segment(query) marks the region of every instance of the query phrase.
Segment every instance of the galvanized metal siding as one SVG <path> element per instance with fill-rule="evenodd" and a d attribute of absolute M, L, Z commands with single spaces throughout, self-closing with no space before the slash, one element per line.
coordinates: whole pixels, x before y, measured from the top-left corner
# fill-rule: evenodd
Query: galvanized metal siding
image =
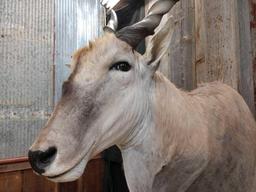
<path fill-rule="evenodd" d="M 56 0 L 56 50 L 55 54 L 56 72 L 56 90 L 55 101 L 58 101 L 61 95 L 61 87 L 62 83 L 67 77 L 70 71 L 71 70 L 67 67 L 70 63 L 73 52 L 77 49 L 86 45 L 90 39 L 91 41 L 100 35 L 102 28 L 103 16 L 99 0 Z"/>
<path fill-rule="evenodd" d="M 51 111 L 53 100 L 52 90 L 53 82 L 52 69 L 53 59 L 52 55 L 53 51 L 53 20 L 54 8 L 52 0 L 1 0 L 0 5 L 0 94 L 0 158 L 4 158 L 24 155 L 39 129 L 44 124 L 49 112 Z"/>
<path fill-rule="evenodd" d="M 44 125 L 53 107 L 55 101 L 60 97 L 62 81 L 68 76 L 69 70 L 65 65 L 70 63 L 71 55 L 75 49 L 84 45 L 91 39 L 99 35 L 101 27 L 100 6 L 98 0 L 35 0 L 1 0 L 0 3 L 0 104 L 0 158 L 7 158 L 26 155 L 28 148 L 33 141 L 41 127 Z"/>

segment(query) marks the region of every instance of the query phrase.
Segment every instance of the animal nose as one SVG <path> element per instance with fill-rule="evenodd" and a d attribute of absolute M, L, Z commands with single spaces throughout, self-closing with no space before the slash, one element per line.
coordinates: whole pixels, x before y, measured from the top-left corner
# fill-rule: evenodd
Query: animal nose
<path fill-rule="evenodd" d="M 31 149 L 28 153 L 29 161 L 31 165 L 31 166 L 37 173 L 41 174 L 45 172 L 45 168 L 52 163 L 55 158 L 57 151 L 56 147 L 51 147 L 44 151 L 31 151 Z"/>

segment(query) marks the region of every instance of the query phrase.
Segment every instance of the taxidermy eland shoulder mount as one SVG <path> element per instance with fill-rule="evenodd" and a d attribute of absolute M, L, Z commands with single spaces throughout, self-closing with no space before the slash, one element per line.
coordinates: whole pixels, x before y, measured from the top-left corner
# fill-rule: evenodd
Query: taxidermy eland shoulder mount
<path fill-rule="evenodd" d="M 153 37 L 144 56 L 135 51 L 136 46 L 149 35 L 153 35 L 163 16 L 173 7 L 176 2 L 171 0 L 158 0 L 152 6 L 143 20 L 135 24 L 116 31 L 117 26 L 115 14 L 112 10 L 112 18 L 109 25 L 105 27 L 105 34 L 86 47 L 80 49 L 74 54 L 72 64 L 72 72 L 67 81 L 63 83 L 63 93 L 50 118 L 31 147 L 28 155 L 31 165 L 35 172 L 42 175 L 55 182 L 64 182 L 76 180 L 82 175 L 89 160 L 107 148 L 116 145 L 121 149 L 123 158 L 125 174 L 130 192 L 255 192 L 256 132 L 255 120 L 243 99 L 237 92 L 228 86 L 218 82 L 207 84 L 190 92 L 185 92 L 176 88 L 164 75 L 157 71 L 161 59 L 168 48 L 173 32 L 173 20 L 170 16 L 164 25 Z"/>

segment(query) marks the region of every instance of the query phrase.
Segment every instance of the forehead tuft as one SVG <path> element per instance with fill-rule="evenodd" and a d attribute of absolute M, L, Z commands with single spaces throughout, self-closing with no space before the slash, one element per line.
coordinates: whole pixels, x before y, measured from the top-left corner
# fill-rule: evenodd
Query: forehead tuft
<path fill-rule="evenodd" d="M 74 70 L 81 59 L 86 56 L 88 57 L 91 56 L 91 57 L 95 56 L 95 57 L 104 55 L 111 51 L 112 53 L 115 52 L 122 50 L 125 51 L 130 51 L 132 48 L 126 43 L 120 40 L 112 33 L 106 33 L 105 35 L 99 38 L 92 42 L 90 41 L 88 46 L 79 49 L 73 54 L 72 59 L 72 64 L 71 66 L 73 70 Z"/>

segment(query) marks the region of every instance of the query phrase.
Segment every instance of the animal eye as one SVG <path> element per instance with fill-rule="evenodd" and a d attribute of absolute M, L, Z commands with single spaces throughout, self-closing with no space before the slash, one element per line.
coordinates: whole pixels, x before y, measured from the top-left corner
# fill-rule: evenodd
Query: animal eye
<path fill-rule="evenodd" d="M 129 71 L 131 69 L 131 65 L 127 62 L 120 62 L 116 63 L 110 67 L 110 70 L 115 70 L 125 72 Z"/>

